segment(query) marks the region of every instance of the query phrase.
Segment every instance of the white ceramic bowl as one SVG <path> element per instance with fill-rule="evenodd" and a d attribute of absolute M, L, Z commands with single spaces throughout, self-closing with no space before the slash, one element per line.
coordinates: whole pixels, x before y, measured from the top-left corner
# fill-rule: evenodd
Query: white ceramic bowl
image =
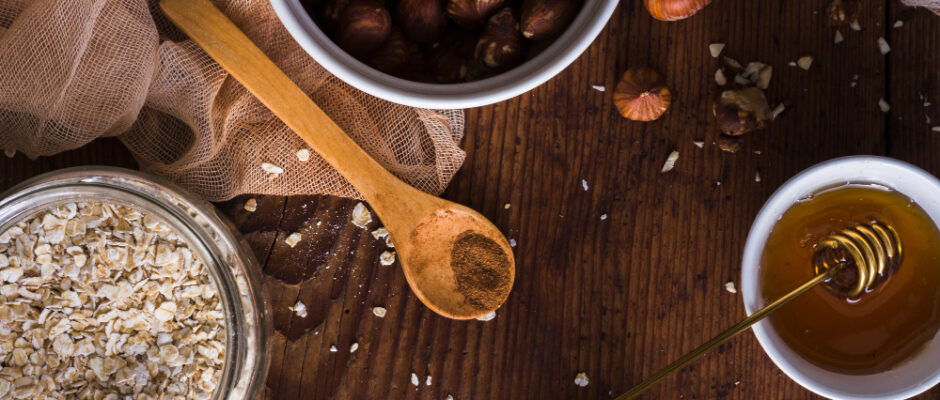
<path fill-rule="evenodd" d="M 491 104 L 511 98 L 531 90 L 558 74 L 578 57 L 591 43 L 606 24 L 618 4 L 618 0 L 585 0 L 582 9 L 566 31 L 547 48 L 531 60 L 511 70 L 490 78 L 472 82 L 452 84 L 440 84 L 413 82 L 392 76 L 375 69 L 355 59 L 340 48 L 316 25 L 298 0 L 271 0 L 274 10 L 293 38 L 320 64 L 343 81 L 367 93 L 386 100 L 410 106 L 435 109 L 476 107 Z"/>
<path fill-rule="evenodd" d="M 764 305 L 759 292 L 759 264 L 764 245 L 778 218 L 798 200 L 821 190 L 850 182 L 879 184 L 888 187 L 909 197 L 923 209 L 936 224 L 940 219 L 940 182 L 932 175 L 912 165 L 889 158 L 870 156 L 856 156 L 830 160 L 809 168 L 791 179 L 775 192 L 760 211 L 748 235 L 743 258 L 741 288 L 746 311 L 749 315 Z M 778 367 L 800 385 L 822 396 L 839 399 L 903 399 L 922 393 L 940 382 L 940 334 L 930 340 L 919 353 L 890 371 L 869 375 L 846 375 L 825 370 L 810 363 L 786 346 L 769 322 L 765 320 L 754 326 L 753 331 L 764 350 Z"/>

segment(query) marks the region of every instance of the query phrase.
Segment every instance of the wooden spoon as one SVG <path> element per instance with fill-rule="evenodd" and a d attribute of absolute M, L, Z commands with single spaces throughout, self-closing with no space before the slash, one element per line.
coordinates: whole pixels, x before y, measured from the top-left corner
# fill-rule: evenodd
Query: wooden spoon
<path fill-rule="evenodd" d="M 514 281 L 514 260 L 510 245 L 502 233 L 486 218 L 470 208 L 429 195 L 410 186 L 387 171 L 352 140 L 299 88 L 230 20 L 208 0 L 162 0 L 159 6 L 173 22 L 347 179 L 370 204 L 384 223 L 394 241 L 399 260 L 410 287 L 425 305 L 442 316 L 457 319 L 475 318 L 498 308 L 507 298 Z"/>

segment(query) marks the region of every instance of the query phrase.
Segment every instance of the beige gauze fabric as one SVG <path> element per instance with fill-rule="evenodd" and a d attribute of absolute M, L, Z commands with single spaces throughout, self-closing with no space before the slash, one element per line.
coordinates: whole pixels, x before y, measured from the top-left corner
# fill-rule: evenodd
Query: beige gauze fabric
<path fill-rule="evenodd" d="M 214 202 L 245 193 L 284 195 L 299 194 L 328 194 L 358 198 L 358 193 L 311 149 L 310 161 L 302 162 L 296 152 L 308 146 L 195 45 L 171 25 L 159 11 L 154 0 L 0 0 L 0 148 L 22 152 L 30 157 L 47 156 L 82 146 L 97 138 L 117 136 L 133 154 L 143 170 L 163 176 Z M 214 2 L 330 116 L 379 163 L 417 188 L 433 193 L 442 192 L 465 158 L 459 145 L 464 129 L 463 111 L 418 109 L 394 104 L 365 94 L 328 73 L 295 43 L 265 0 L 218 0 Z M 284 170 L 278 175 L 267 173 L 261 164 L 270 163 Z"/>

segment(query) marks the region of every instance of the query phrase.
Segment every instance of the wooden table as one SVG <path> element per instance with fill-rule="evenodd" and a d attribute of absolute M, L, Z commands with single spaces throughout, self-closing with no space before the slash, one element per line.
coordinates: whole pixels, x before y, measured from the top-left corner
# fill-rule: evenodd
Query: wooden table
<path fill-rule="evenodd" d="M 250 240 L 265 268 L 276 327 L 267 394 L 273 399 L 384 398 L 456 399 L 603 398 L 618 394 L 745 315 L 740 296 L 725 291 L 725 282 L 738 280 L 742 249 L 750 223 L 767 197 L 790 176 L 817 162 L 844 155 L 879 154 L 904 159 L 940 175 L 940 133 L 930 131 L 940 120 L 940 91 L 940 16 L 903 7 L 894 0 L 866 1 L 860 18 L 861 32 L 841 27 L 845 42 L 833 44 L 834 29 L 826 25 L 824 0 L 717 0 L 699 15 L 676 24 L 652 20 L 639 1 L 624 1 L 596 42 L 569 69 L 536 90 L 500 104 L 467 111 L 466 163 L 444 196 L 482 211 L 516 242 L 517 282 L 509 301 L 491 322 L 456 322 L 437 317 L 410 293 L 400 269 L 377 263 L 384 245 L 348 222 L 355 201 L 321 196 L 260 197 L 257 213 L 243 211 L 244 197 L 220 204 Z M 741 335 L 654 388 L 646 398 L 813 398 L 774 367 L 751 334 Z M 724 54 L 743 62 L 762 61 L 775 67 L 768 98 L 788 108 L 768 129 L 747 136 L 736 154 L 720 151 L 710 103 L 720 90 L 712 79 L 719 62 L 708 55 L 708 43 L 727 42 Z M 640 124 L 622 119 L 614 110 L 611 91 L 625 68 L 647 64 L 663 72 L 675 98 L 672 107 L 660 121 Z M 75 151 L 33 161 L 20 156 L 0 160 L 0 188 L 6 188 L 38 173 L 72 165 L 104 164 L 134 167 L 134 162 L 118 142 L 106 139 Z M 283 240 L 294 230 L 313 238 L 292 249 Z M 660 173 L 663 162 L 674 148 L 681 154 L 673 172 Z M 805 54 L 816 58 L 809 72 L 787 65 Z M 287 309 L 299 300 L 308 305 L 308 317 L 300 318 Z M 880 36 L 887 39 L 893 50 L 884 57 L 875 43 Z M 577 372 L 588 374 L 591 384 L 582 388 L 573 383 Z M 881 97 L 891 104 L 891 112 L 882 113 L 877 104 Z M 373 305 L 389 310 L 384 319 L 372 315 Z M 412 372 L 420 379 L 420 388 L 411 384 Z M 938 389 L 923 398 L 940 398 Z"/>

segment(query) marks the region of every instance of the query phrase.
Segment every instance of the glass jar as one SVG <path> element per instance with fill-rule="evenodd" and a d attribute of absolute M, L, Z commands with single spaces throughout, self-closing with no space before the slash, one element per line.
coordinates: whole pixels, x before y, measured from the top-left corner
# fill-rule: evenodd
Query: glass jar
<path fill-rule="evenodd" d="M 271 335 L 270 306 L 265 298 L 259 266 L 247 243 L 241 238 L 234 226 L 218 213 L 211 204 L 157 178 L 135 171 L 106 167 L 81 167 L 60 170 L 40 175 L 11 188 L 0 196 L 0 232 L 4 232 L 18 222 L 38 212 L 69 202 L 90 201 L 115 203 L 136 209 L 168 224 L 174 232 L 185 239 L 191 250 L 203 260 L 219 293 L 226 324 L 226 352 L 221 379 L 214 393 L 213 399 L 253 399 L 262 391 L 270 360 L 268 356 L 269 339 Z"/>

